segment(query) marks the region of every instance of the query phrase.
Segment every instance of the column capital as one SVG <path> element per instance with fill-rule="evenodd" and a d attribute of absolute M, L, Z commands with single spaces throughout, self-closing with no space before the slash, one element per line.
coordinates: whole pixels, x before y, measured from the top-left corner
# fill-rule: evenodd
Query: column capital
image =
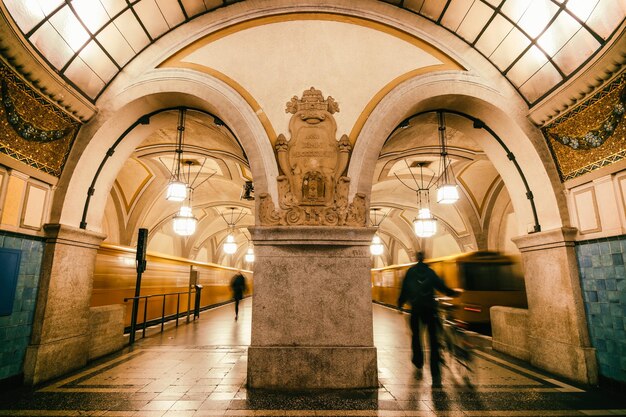
<path fill-rule="evenodd" d="M 512 240 L 517 246 L 520 252 L 525 252 L 549 249 L 568 246 L 573 247 L 578 230 L 578 228 L 568 227 L 559 228 L 520 236 L 512 238 Z"/>
<path fill-rule="evenodd" d="M 94 249 L 97 249 L 106 237 L 107 235 L 62 224 L 44 224 L 44 230 L 46 239 L 46 243 L 63 244 L 71 246 L 76 246 Z"/>
<path fill-rule="evenodd" d="M 255 226 L 248 228 L 255 246 L 270 245 L 274 246 L 279 245 L 322 245 L 345 246 L 369 246 L 373 237 L 377 230 L 377 227 L 347 227 L 309 226 Z"/>

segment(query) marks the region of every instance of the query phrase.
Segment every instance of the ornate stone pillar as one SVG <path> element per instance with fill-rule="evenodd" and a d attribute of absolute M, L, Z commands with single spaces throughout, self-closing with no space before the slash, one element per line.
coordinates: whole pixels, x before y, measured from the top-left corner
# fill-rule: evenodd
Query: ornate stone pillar
<path fill-rule="evenodd" d="M 373 340 L 372 312 L 369 246 L 376 228 L 358 227 L 291 226 L 287 227 L 251 227 L 250 231 L 255 247 L 255 263 L 251 345 L 248 350 L 248 384 L 249 388 L 310 389 L 333 388 L 375 388 L 377 384 L 377 358 Z"/>
<path fill-rule="evenodd" d="M 47 237 L 44 253 L 40 283 L 30 345 L 27 349 L 24 366 L 24 377 L 27 384 L 38 384 L 84 366 L 87 362 L 89 351 L 88 339 L 89 331 L 88 324 L 94 265 L 97 249 L 105 236 L 103 235 L 59 224 L 50 224 L 44 226 Z"/>
<path fill-rule="evenodd" d="M 584 308 L 578 267 L 574 247 L 575 228 L 563 228 L 519 237 L 512 239 L 521 251 L 525 273 L 529 312 L 528 317 L 529 338 L 528 343 L 531 364 L 554 373 L 582 383 L 591 384 L 597 383 L 597 363 L 594 350 L 591 346 Z"/>

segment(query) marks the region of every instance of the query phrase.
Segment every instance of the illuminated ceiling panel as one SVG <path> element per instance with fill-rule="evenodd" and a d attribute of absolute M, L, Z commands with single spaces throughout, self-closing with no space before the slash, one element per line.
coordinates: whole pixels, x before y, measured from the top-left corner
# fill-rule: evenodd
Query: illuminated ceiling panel
<path fill-rule="evenodd" d="M 455 34 L 492 62 L 520 93 L 531 107 L 575 74 L 584 65 L 611 39 L 626 17 L 626 0 L 389 0 L 386 2 L 421 16 Z M 123 67 L 144 49 L 164 34 L 198 16 L 235 2 L 228 0 L 2 0 L 14 20 L 25 36 L 49 63 L 69 82 L 94 101 Z"/>

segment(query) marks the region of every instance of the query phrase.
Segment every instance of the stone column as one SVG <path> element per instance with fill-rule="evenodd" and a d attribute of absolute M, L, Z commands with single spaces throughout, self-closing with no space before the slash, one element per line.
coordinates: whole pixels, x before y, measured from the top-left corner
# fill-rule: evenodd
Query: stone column
<path fill-rule="evenodd" d="M 373 344 L 373 334 L 369 244 L 376 229 L 370 228 L 299 226 L 286 227 L 249 227 L 255 247 L 254 294 L 253 300 L 251 344 L 248 351 L 248 387 L 290 390 L 336 388 L 373 388 L 377 386 L 377 363 L 376 350 Z"/>
<path fill-rule="evenodd" d="M 578 267 L 574 247 L 575 228 L 563 228 L 519 237 L 512 239 L 521 251 L 525 275 L 528 300 L 528 327 L 529 331 L 528 346 L 531 364 L 538 367 L 581 383 L 590 384 L 597 383 L 597 364 L 595 352 L 591 345 L 584 308 Z"/>
<path fill-rule="evenodd" d="M 105 236 L 103 235 L 59 224 L 50 224 L 43 226 L 47 236 L 44 253 L 40 283 L 30 345 L 27 349 L 24 366 L 25 383 L 33 385 L 49 380 L 86 365 L 89 353 L 89 330 L 88 325 L 94 266 L 97 249 Z"/>

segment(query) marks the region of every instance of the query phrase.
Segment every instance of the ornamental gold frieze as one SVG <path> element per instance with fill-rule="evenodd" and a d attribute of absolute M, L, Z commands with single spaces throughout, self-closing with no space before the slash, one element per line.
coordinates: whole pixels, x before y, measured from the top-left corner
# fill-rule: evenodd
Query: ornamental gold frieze
<path fill-rule="evenodd" d="M 301 99 L 295 96 L 286 104 L 286 112 L 292 114 L 289 124 L 290 140 L 280 133 L 275 144 L 276 156 L 280 173 L 277 180 L 279 202 L 277 207 L 268 194 L 260 194 L 260 220 L 263 225 L 365 226 L 365 195 L 358 193 L 350 203 L 348 197 L 350 178 L 344 175 L 350 159 L 352 147 L 348 136 L 344 134 L 338 141 L 336 137 L 337 126 L 333 114 L 340 111 L 338 103 L 329 95 L 325 100 L 321 91 L 312 87 L 304 92 Z"/>
<path fill-rule="evenodd" d="M 626 79 L 626 74 L 623 74 L 594 96 L 576 108 L 545 126 L 542 131 L 547 140 L 558 167 L 562 180 L 566 181 L 623 159 L 626 155 Z"/>
<path fill-rule="evenodd" d="M 1 95 L 0 112 L 0 152 L 50 175 L 60 177 L 63 168 L 80 124 L 41 96 L 12 72 L 8 67 L 0 64 L 0 91 Z"/>

